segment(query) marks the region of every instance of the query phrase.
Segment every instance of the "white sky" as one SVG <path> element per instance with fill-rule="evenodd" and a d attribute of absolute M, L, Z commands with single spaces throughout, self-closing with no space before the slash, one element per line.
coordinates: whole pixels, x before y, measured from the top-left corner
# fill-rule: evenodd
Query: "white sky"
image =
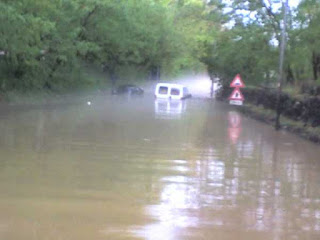
<path fill-rule="evenodd" d="M 264 0 L 267 5 L 267 6 L 271 6 L 269 4 L 271 1 L 272 5 L 272 9 L 274 12 L 278 12 L 281 8 L 282 6 L 282 2 L 287 1 L 285 0 Z M 297 7 L 300 2 L 304 0 L 288 0 L 289 5 L 292 9 L 293 8 Z M 224 0 L 224 4 L 225 3 L 229 6 L 232 4 L 233 0 Z M 228 28 L 232 27 L 234 23 L 232 20 L 231 22 L 227 23 L 226 26 Z M 227 7 L 225 9 L 226 14 L 227 12 L 233 9 L 229 7 Z M 250 18 L 254 16 L 254 13 L 251 13 Z M 277 1 L 279 2 L 277 3 L 273 3 Z M 244 12 L 246 12 L 245 10 Z"/>
<path fill-rule="evenodd" d="M 299 4 L 300 0 L 289 0 L 289 5 L 295 7 Z"/>
<path fill-rule="evenodd" d="M 285 0 L 277 0 L 280 2 L 278 3 L 272 3 L 273 6 L 272 7 L 273 11 L 277 12 L 278 11 L 281 9 L 282 5 L 282 1 L 284 2 Z M 298 6 L 298 4 L 302 1 L 300 0 L 288 0 L 289 6 L 289 7 L 294 8 Z M 272 2 L 276 0 L 265 0 L 266 3 L 267 1 L 267 5 L 270 1 Z"/>
<path fill-rule="evenodd" d="M 301 1 L 302 0 L 289 0 L 288 2 L 290 7 L 297 7 L 298 5 Z M 281 0 L 278 2 L 280 3 L 274 3 L 272 4 L 276 7 L 275 8 L 281 7 Z M 274 0 L 270 0 L 272 1 Z M 284 1 L 286 0 L 282 0 Z"/>
<path fill-rule="evenodd" d="M 289 4 L 291 7 L 295 7 L 299 5 L 298 4 L 302 1 L 300 0 L 289 0 Z M 226 0 L 223 2 L 230 3 L 233 1 L 231 0 Z M 282 4 L 281 3 L 281 0 L 278 0 L 280 3 L 278 4 Z M 270 0 L 272 1 L 274 0 Z"/>

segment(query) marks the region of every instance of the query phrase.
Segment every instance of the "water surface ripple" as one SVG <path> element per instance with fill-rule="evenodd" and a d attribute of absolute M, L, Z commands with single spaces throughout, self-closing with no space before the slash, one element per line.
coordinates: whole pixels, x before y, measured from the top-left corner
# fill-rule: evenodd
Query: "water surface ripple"
<path fill-rule="evenodd" d="M 145 239 L 149 240 L 218 239 L 256 240 L 305 239 L 320 239 L 320 147 L 284 132 L 275 132 L 271 127 L 247 118 L 224 104 L 204 99 L 190 99 L 180 102 L 157 100 L 147 94 L 144 98 L 116 97 L 101 97 L 91 100 L 92 104 L 81 103 L 34 109 L 0 115 L 0 239 L 8 240 L 65 239 L 71 240 L 92 239 Z"/>

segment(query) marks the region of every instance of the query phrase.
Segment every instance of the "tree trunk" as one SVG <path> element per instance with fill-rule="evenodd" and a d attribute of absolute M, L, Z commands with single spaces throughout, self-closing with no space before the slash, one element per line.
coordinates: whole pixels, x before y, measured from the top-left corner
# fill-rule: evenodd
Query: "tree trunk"
<path fill-rule="evenodd" d="M 294 80 L 294 75 L 292 69 L 290 65 L 288 65 L 287 72 L 287 82 L 292 83 L 293 83 L 295 79 Z"/>
<path fill-rule="evenodd" d="M 313 78 L 315 82 L 318 78 L 320 71 L 320 55 L 314 52 L 312 54 L 312 62 L 313 74 Z"/>
<path fill-rule="evenodd" d="M 116 92 L 116 87 L 117 77 L 115 72 L 114 69 L 111 69 L 109 72 L 109 74 L 111 82 L 111 92 L 114 93 Z"/>
<path fill-rule="evenodd" d="M 158 81 L 160 80 L 160 73 L 161 71 L 160 66 L 151 66 L 150 72 L 150 76 L 151 80 Z"/>

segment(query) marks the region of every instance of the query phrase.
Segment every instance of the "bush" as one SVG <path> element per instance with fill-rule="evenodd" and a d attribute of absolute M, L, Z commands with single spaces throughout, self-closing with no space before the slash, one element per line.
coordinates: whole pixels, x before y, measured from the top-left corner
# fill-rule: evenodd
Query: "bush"
<path fill-rule="evenodd" d="M 320 126 L 320 97 L 316 96 L 306 96 L 302 98 L 295 97 L 285 93 L 282 93 L 280 103 L 281 113 L 285 116 L 293 120 L 299 120 L 304 121 L 305 125 L 309 124 L 313 127 Z M 276 89 L 270 88 L 246 88 L 241 90 L 242 91 L 246 101 L 250 103 L 258 106 L 262 106 L 267 109 L 276 110 L 277 94 Z M 228 98 L 232 91 L 232 89 L 225 85 L 218 94 L 217 98 L 221 100 L 228 99 Z"/>

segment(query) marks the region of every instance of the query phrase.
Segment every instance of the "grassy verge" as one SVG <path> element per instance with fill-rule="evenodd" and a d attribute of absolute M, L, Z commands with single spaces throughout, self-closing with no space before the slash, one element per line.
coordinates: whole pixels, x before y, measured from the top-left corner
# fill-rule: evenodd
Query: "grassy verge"
<path fill-rule="evenodd" d="M 316 143 L 320 143 L 320 127 L 316 127 L 306 126 L 303 122 L 297 121 L 292 120 L 283 116 L 281 116 L 281 129 L 283 129 L 293 133 L 299 136 L 309 140 Z M 247 104 L 241 108 L 237 108 L 240 109 L 238 110 L 253 118 L 264 122 L 270 124 L 274 124 L 275 120 L 275 111 L 261 107 L 256 106 L 251 104 Z"/>

